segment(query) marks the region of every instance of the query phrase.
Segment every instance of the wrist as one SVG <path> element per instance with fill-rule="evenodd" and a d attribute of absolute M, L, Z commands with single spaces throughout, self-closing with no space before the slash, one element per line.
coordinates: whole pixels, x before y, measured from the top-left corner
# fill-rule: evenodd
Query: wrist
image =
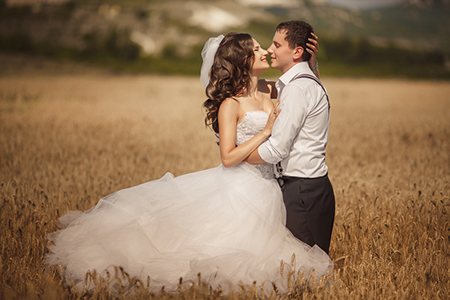
<path fill-rule="evenodd" d="M 266 138 L 270 137 L 271 135 L 272 130 L 268 128 L 265 128 L 263 131 L 263 136 Z"/>
<path fill-rule="evenodd" d="M 319 68 L 318 60 L 316 58 L 315 64 L 312 68 L 310 65 L 311 70 L 315 73 L 318 72 Z"/>

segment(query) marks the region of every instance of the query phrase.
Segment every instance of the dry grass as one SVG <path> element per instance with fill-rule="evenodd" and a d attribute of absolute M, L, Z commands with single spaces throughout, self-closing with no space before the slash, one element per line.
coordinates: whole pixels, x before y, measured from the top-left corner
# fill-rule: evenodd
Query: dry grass
<path fill-rule="evenodd" d="M 160 177 L 168 170 L 178 175 L 219 165 L 218 153 L 212 133 L 204 128 L 201 106 L 204 94 L 197 78 L 134 76 L 112 76 L 103 74 L 54 76 L 16 75 L 0 78 L 0 168 L 1 200 L 0 204 L 1 272 L 0 299 L 104 299 L 113 298 L 102 285 L 92 294 L 74 291 L 64 285 L 56 268 L 46 272 L 43 263 L 46 247 L 45 234 L 55 231 L 57 218 L 69 210 L 85 210 L 96 204 L 99 198 L 114 191 Z M 327 160 L 337 199 L 337 211 L 330 255 L 335 263 L 335 286 L 313 288 L 280 298 L 326 299 L 444 299 L 450 297 L 450 223 L 450 83 L 441 82 L 365 80 L 325 78 L 324 82 L 329 90 L 332 103 L 332 120 Z M 137 285 L 134 298 L 183 299 L 211 299 L 219 297 L 202 286 L 187 287 L 174 296 L 164 293 L 150 294 Z M 256 288 L 229 297 L 243 299 L 256 298 Z"/>

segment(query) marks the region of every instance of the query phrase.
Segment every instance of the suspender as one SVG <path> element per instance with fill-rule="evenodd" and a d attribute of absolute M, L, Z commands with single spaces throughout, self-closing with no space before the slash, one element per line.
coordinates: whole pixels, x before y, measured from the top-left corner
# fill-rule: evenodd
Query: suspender
<path fill-rule="evenodd" d="M 325 93 L 327 99 L 328 105 L 328 109 L 330 109 L 330 103 L 328 95 L 324 87 L 319 80 L 315 77 L 311 75 L 307 74 L 299 74 L 297 75 L 289 81 L 289 83 L 297 79 L 302 78 L 308 78 L 315 81 L 318 85 L 320 85 Z"/>
<path fill-rule="evenodd" d="M 321 86 L 326 96 L 328 104 L 328 113 L 330 113 L 330 103 L 329 98 L 327 92 L 324 87 L 319 80 L 315 77 L 311 75 L 307 74 L 298 74 L 290 80 L 288 84 L 297 79 L 303 78 L 307 78 L 313 80 L 319 85 Z M 276 164 L 276 168 L 277 174 L 274 175 L 277 179 L 280 186 L 283 187 L 284 185 L 284 180 L 282 179 L 282 175 L 283 169 L 281 165 L 281 161 Z"/>

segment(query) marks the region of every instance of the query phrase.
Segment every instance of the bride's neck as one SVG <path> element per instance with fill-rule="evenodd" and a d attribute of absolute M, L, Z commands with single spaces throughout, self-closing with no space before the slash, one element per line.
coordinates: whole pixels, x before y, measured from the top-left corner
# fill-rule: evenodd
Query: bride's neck
<path fill-rule="evenodd" d="M 251 75 L 250 83 L 249 88 L 246 94 L 248 95 L 246 96 L 256 96 L 256 95 L 258 92 L 258 85 L 259 75 Z"/>

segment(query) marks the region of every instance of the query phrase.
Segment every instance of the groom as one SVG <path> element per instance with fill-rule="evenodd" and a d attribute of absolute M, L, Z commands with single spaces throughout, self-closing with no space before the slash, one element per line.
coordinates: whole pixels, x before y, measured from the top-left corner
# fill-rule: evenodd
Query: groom
<path fill-rule="evenodd" d="M 309 24 L 301 21 L 281 22 L 277 28 L 271 45 L 267 51 L 271 54 L 271 67 L 279 70 L 283 73 L 276 84 L 281 112 L 274 125 L 271 137 L 249 156 L 246 161 L 252 164 L 268 163 L 277 164 L 277 171 L 287 212 L 286 226 L 297 238 L 311 246 L 316 244 L 328 254 L 335 212 L 335 201 L 333 189 L 327 175 L 329 169 L 325 163 L 325 151 L 328 140 L 329 118 L 329 104 L 326 91 L 310 69 L 308 64 L 311 54 L 306 51 L 306 46 L 313 30 Z"/>

